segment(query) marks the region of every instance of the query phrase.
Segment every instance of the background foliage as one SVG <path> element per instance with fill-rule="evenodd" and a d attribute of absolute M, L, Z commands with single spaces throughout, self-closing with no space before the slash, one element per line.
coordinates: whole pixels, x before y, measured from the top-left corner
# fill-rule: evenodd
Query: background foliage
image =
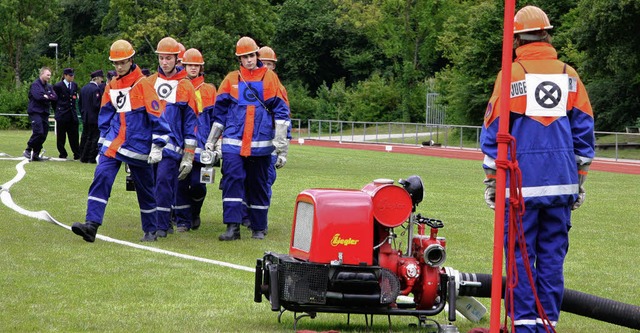
<path fill-rule="evenodd" d="M 31 0 L 1 0 L 0 5 L 0 20 L 11 23 L 0 26 L 0 60 L 8 65 L 0 69 L 0 105 L 0 113 L 26 113 L 26 105 L 21 86 L 30 84 L 37 76 L 37 69 L 42 66 L 56 67 L 55 49 L 48 47 L 49 43 L 58 43 L 58 65 L 53 79 L 58 80 L 63 67 L 75 67 L 77 81 L 82 85 L 88 81 L 89 73 L 99 68 L 111 69 L 107 57 L 109 46 L 117 38 L 129 39 L 136 49 L 136 61 L 144 68 L 156 69 L 155 46 L 163 36 L 172 35 L 186 46 L 200 49 L 205 57 L 208 81 L 218 84 L 227 72 L 238 66 L 233 53 L 235 43 L 240 36 L 249 35 L 261 45 L 273 46 L 278 56 L 278 73 L 290 92 L 293 116 L 305 120 L 311 118 L 372 121 L 424 122 L 425 93 L 436 92 L 443 97 L 438 100 L 447 106 L 447 123 L 479 126 L 500 65 L 502 33 L 503 2 L 486 0 L 318 0 L 314 1 L 296 0 L 196 0 L 181 2 L 166 0 L 50 0 L 45 3 Z M 596 114 L 596 130 L 617 131 L 640 124 L 640 34 L 640 2 L 633 0 L 531 0 L 517 2 L 517 9 L 532 3 L 545 9 L 553 25 L 554 43 L 562 59 L 577 69 L 586 85 Z M 1 120 L 0 127 L 19 127 L 20 123 Z"/>

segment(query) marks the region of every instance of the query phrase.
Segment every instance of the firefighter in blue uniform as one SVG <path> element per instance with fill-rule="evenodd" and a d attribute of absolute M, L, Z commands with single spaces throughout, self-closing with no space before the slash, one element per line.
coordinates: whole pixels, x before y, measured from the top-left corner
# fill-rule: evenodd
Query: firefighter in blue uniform
<path fill-rule="evenodd" d="M 156 241 L 156 201 L 154 195 L 154 173 L 151 165 L 162 161 L 162 151 L 169 138 L 170 128 L 162 116 L 163 108 L 153 86 L 148 82 L 138 66 L 133 62 L 134 50 L 130 43 L 124 40 L 118 40 L 111 45 L 109 60 L 115 65 L 117 75 L 108 84 L 104 93 L 98 122 L 100 131 L 99 145 L 101 145 L 99 159 L 89 191 L 85 223 L 76 222 L 72 226 L 72 231 L 88 242 L 94 242 L 98 227 L 102 224 L 106 207 L 115 178 L 123 162 L 129 165 L 134 182 L 139 205 L 143 233 L 142 242 Z"/>
<path fill-rule="evenodd" d="M 271 154 L 275 150 L 277 157 L 275 167 L 280 168 L 285 165 L 288 149 L 287 130 L 290 123 L 289 108 L 283 96 L 279 79 L 273 71 L 267 69 L 258 59 L 259 48 L 254 40 L 249 37 L 242 37 L 236 44 L 236 54 L 241 65 L 239 70 L 230 72 L 220 84 L 214 108 L 214 121 L 206 146 L 206 150 L 213 151 L 217 140 L 222 136 L 222 159 L 223 179 L 221 183 L 223 194 L 223 221 L 227 227 L 227 231 L 219 236 L 220 241 L 240 240 L 240 225 L 243 219 L 243 206 L 246 205 L 252 231 L 252 239 L 264 239 L 267 226 L 267 216 L 270 203 L 268 173 L 271 166 Z"/>
<path fill-rule="evenodd" d="M 171 37 L 164 37 L 157 45 L 156 51 L 159 64 L 157 72 L 146 78 L 154 87 L 165 108 L 163 115 L 171 129 L 170 139 L 163 152 L 165 158 L 156 166 L 156 180 L 157 222 L 157 237 L 164 237 L 173 232 L 170 220 L 176 197 L 178 181 L 187 178 L 193 166 L 193 161 L 197 144 L 196 132 L 197 116 L 196 96 L 194 88 L 183 68 L 178 68 L 176 64 L 180 50 L 178 42 Z M 177 231 L 184 232 L 190 230 L 191 221 L 184 221 L 182 225 L 177 225 Z"/>
<path fill-rule="evenodd" d="M 512 322 L 517 333 L 548 332 L 548 326 L 555 326 L 558 320 L 564 292 L 563 264 L 569 245 L 568 233 L 571 226 L 571 212 L 584 203 L 585 193 L 583 186 L 594 154 L 595 137 L 593 113 L 586 90 L 576 71 L 558 59 L 556 51 L 550 42 L 548 31 L 552 27 L 545 13 L 539 7 L 525 6 L 514 16 L 516 59 L 512 65 L 510 101 L 510 110 L 500 110 L 500 72 L 487 108 L 481 135 L 481 148 L 485 155 L 483 166 L 486 174 L 485 185 L 485 199 L 490 208 L 495 208 L 495 195 L 498 122 L 501 114 L 510 112 L 510 131 L 516 142 L 517 163 L 520 168 L 525 211 L 522 217 L 522 224 L 529 264 L 525 264 L 520 248 L 516 245 L 513 253 L 509 253 L 509 223 L 505 227 L 505 246 L 509 257 L 513 256 L 517 270 L 517 284 L 513 289 L 513 294 L 506 294 L 507 313 L 513 314 Z M 545 313 L 539 313 L 536 304 L 536 293 Z M 529 271 L 534 285 L 529 284 Z"/>

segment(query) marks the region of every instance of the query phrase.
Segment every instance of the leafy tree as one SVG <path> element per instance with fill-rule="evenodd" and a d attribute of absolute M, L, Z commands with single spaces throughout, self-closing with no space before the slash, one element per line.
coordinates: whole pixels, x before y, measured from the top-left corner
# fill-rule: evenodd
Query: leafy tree
<path fill-rule="evenodd" d="M 11 71 L 12 77 L 9 81 L 14 83 L 16 88 L 19 88 L 22 83 L 21 74 L 24 56 L 32 49 L 44 49 L 46 46 L 36 38 L 49 24 L 57 18 L 58 12 L 57 0 L 47 2 L 32 0 L 4 0 L 0 2 L 0 22 L 4 22 L 0 25 L 0 47 L 3 51 L 2 54 L 9 66 L 4 69 Z M 6 71 L 2 76 L 7 78 Z"/>
<path fill-rule="evenodd" d="M 485 108 L 492 91 L 494 82 L 501 65 L 502 29 L 503 8 L 491 1 L 485 1 L 474 5 L 464 4 L 457 10 L 458 15 L 451 16 L 445 25 L 438 42 L 438 47 L 442 52 L 451 65 L 437 74 L 436 86 L 447 106 L 447 122 L 458 124 L 469 124 L 478 125 L 482 123 Z"/>
<path fill-rule="evenodd" d="M 393 78 L 397 85 L 400 101 L 397 105 L 400 112 L 396 120 L 409 121 L 415 121 L 422 118 L 422 111 L 424 107 L 424 98 L 417 99 L 422 103 L 418 108 L 413 107 L 414 99 L 409 96 L 415 95 L 425 77 L 431 76 L 442 67 L 444 63 L 439 50 L 434 47 L 439 33 L 445 20 L 453 7 L 447 2 L 435 0 L 412 0 L 408 1 L 386 0 L 334 0 L 339 10 L 339 16 L 338 23 L 342 25 L 349 31 L 361 31 L 373 43 L 374 49 L 378 49 L 384 57 L 383 66 L 379 66 L 385 76 Z M 426 91 L 420 92 L 423 96 Z"/>
<path fill-rule="evenodd" d="M 318 102 L 318 106 L 314 115 L 314 119 L 323 119 L 348 120 L 353 119 L 346 106 L 347 91 L 345 81 L 346 80 L 342 79 L 335 82 L 329 87 L 325 82 L 318 89 L 316 94 Z"/>
<path fill-rule="evenodd" d="M 347 41 L 351 41 L 351 36 L 336 26 L 335 7 L 331 0 L 306 1 L 302 0 L 287 0 L 277 9 L 280 20 L 274 37 L 272 46 L 278 56 L 279 75 L 290 80 L 300 80 L 309 86 L 310 91 L 314 92 L 325 82 L 330 85 L 341 78 L 349 76 L 342 64 L 339 57 L 341 46 Z"/>
<path fill-rule="evenodd" d="M 182 43 L 188 48 L 194 47 L 200 50 L 204 55 L 206 72 L 211 74 L 207 80 L 213 79 L 216 84 L 222 81 L 227 72 L 238 68 L 238 62 L 235 56 L 235 44 L 241 36 L 250 36 L 261 46 L 269 44 L 273 41 L 276 29 L 277 16 L 267 0 L 248 0 L 244 1 L 222 0 L 215 1 L 205 0 L 193 0 L 187 8 L 187 31 Z"/>
<path fill-rule="evenodd" d="M 369 80 L 362 81 L 352 88 L 346 99 L 346 108 L 350 113 L 350 120 L 364 121 L 369 122 L 383 122 L 396 121 L 402 117 L 401 112 L 396 106 L 401 103 L 402 97 L 398 92 L 398 88 L 397 84 L 393 79 L 387 80 L 377 74 L 373 74 Z"/>
<path fill-rule="evenodd" d="M 611 1 L 603 0 L 583 0 L 565 19 L 568 27 L 560 34 L 559 38 L 570 41 L 566 43 L 565 51 L 573 62 L 578 64 L 578 70 L 588 90 L 596 118 L 596 129 L 601 130 L 617 131 L 624 130 L 624 126 L 633 126 L 640 117 L 640 34 L 640 2 L 632 0 Z"/>
<path fill-rule="evenodd" d="M 186 21 L 185 5 L 181 2 L 166 0 L 110 0 L 109 9 L 102 22 L 102 30 L 106 32 L 114 32 L 117 37 L 129 40 L 136 51 L 137 62 L 143 67 L 155 68 L 158 64 L 154 52 L 159 41 L 166 36 L 171 36 L 179 41 L 186 30 Z"/>

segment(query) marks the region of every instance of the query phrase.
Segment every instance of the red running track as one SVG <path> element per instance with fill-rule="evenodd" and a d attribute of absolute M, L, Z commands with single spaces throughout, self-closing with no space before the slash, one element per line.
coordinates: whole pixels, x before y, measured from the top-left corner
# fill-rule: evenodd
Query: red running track
<path fill-rule="evenodd" d="M 478 150 L 472 150 L 449 148 L 423 146 L 395 145 L 368 143 L 345 142 L 305 139 L 303 144 L 314 146 L 360 150 L 381 151 L 386 151 L 386 146 L 392 146 L 392 153 L 413 154 L 418 155 L 469 160 L 475 160 L 481 162 L 483 159 L 483 154 Z M 629 174 L 640 175 L 640 161 L 626 160 L 618 160 L 600 159 L 596 158 L 591 165 L 590 170 Z"/>

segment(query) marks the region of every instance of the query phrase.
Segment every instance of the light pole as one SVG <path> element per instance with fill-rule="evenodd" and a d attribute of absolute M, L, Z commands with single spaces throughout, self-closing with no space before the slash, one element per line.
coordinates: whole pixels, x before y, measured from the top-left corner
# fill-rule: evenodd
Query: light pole
<path fill-rule="evenodd" d="M 57 76 L 58 62 L 58 44 L 56 43 L 49 43 L 49 47 L 55 47 L 56 66 L 55 69 L 56 74 Z"/>

